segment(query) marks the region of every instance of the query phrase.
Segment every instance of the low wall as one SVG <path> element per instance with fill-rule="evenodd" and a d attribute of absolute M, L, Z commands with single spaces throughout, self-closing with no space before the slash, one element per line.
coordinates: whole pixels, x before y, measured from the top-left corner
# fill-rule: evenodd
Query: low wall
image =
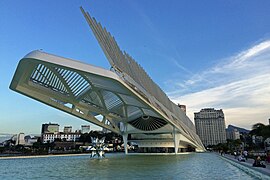
<path fill-rule="evenodd" d="M 265 168 L 259 167 L 253 167 L 252 164 L 245 163 L 243 162 L 239 162 L 236 160 L 231 159 L 225 156 L 220 156 L 220 157 L 228 162 L 234 166 L 235 166 L 240 169 L 247 173 L 248 174 L 249 174 L 259 179 L 270 179 L 269 176 L 270 178 L 270 170 Z"/>

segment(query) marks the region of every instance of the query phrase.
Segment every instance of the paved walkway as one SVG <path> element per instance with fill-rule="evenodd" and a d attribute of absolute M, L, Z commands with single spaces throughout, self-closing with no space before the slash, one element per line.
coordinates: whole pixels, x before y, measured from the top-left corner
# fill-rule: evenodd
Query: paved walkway
<path fill-rule="evenodd" d="M 248 158 L 245 162 L 241 162 L 236 159 L 235 158 L 233 155 L 224 154 L 226 155 L 222 156 L 223 157 L 238 164 L 240 164 L 251 169 L 261 173 L 268 176 L 270 180 L 270 164 L 263 161 L 261 162 L 266 165 L 266 168 L 258 167 L 254 167 L 252 166 L 254 162 L 254 159 Z"/>

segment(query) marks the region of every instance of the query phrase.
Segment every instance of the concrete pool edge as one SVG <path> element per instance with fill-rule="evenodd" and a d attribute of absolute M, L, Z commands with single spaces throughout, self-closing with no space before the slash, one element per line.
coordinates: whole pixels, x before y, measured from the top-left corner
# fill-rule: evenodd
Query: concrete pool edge
<path fill-rule="evenodd" d="M 252 164 L 244 162 L 240 162 L 236 160 L 232 159 L 229 157 L 224 156 L 220 156 L 220 157 L 234 166 L 238 168 L 251 175 L 261 179 L 270 179 L 270 173 L 269 169 L 258 167 L 253 167 Z"/>
<path fill-rule="evenodd" d="M 90 154 L 88 153 L 83 153 L 79 154 L 57 154 L 41 155 L 31 155 L 15 156 L 4 156 L 0 157 L 0 160 L 13 159 L 19 159 L 34 158 L 40 158 L 55 157 L 60 157 L 75 156 L 88 156 L 86 155 L 90 156 Z"/>
<path fill-rule="evenodd" d="M 180 153 L 129 153 L 125 155 L 130 156 L 144 155 L 142 156 L 149 155 L 154 155 L 152 156 L 159 155 L 182 155 L 189 154 L 193 154 L 196 152 L 182 152 Z"/>

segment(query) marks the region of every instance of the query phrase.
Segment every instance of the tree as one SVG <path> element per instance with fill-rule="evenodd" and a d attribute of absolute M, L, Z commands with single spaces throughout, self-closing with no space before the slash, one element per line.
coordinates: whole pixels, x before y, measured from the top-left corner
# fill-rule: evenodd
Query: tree
<path fill-rule="evenodd" d="M 264 127 L 261 131 L 261 133 L 264 139 L 268 139 L 266 138 L 270 137 L 270 125 L 268 125 Z"/>
<path fill-rule="evenodd" d="M 251 135 L 262 136 L 262 131 L 265 127 L 265 125 L 261 123 L 257 123 L 252 126 L 252 130 L 250 132 Z"/>
<path fill-rule="evenodd" d="M 269 137 L 270 137 L 270 125 L 265 125 L 261 123 L 257 123 L 252 126 L 252 130 L 250 131 L 250 135 L 261 136 L 262 136 L 264 140 Z"/>

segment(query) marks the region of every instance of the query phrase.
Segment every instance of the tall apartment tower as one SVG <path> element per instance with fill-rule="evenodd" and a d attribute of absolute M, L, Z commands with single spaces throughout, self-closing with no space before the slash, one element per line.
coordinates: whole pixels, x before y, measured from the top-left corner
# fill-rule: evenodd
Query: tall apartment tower
<path fill-rule="evenodd" d="M 226 143 L 225 119 L 222 109 L 218 110 L 216 110 L 213 108 L 204 108 L 206 109 L 201 109 L 200 112 L 196 112 L 195 111 L 194 116 L 196 131 L 202 142 L 205 146 L 211 145 L 215 145 L 221 143 Z"/>

